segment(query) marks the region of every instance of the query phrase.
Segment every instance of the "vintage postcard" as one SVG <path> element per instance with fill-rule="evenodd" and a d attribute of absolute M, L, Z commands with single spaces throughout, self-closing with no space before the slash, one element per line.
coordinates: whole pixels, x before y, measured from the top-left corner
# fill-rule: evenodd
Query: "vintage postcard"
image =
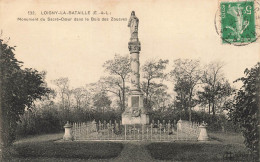
<path fill-rule="evenodd" d="M 260 0 L 142 0 L 127 0 L 123 1 L 115 0 L 0 0 L 0 106 L 1 158 L 5 161 L 143 161 L 259 161 L 259 128 L 260 44 Z"/>

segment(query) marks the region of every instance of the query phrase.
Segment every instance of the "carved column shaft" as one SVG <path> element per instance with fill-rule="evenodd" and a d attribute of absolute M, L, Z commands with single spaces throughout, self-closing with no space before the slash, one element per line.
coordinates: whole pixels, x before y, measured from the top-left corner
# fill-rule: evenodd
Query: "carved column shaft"
<path fill-rule="evenodd" d="M 131 90 L 139 90 L 140 88 L 140 78 L 139 69 L 140 65 L 139 60 L 139 53 L 132 53 L 131 56 L 131 67 L 132 71 L 131 76 Z"/>
<path fill-rule="evenodd" d="M 131 40 L 129 43 L 129 49 L 131 56 L 131 71 L 132 69 L 131 76 L 131 91 L 139 91 L 140 89 L 140 75 L 139 68 L 140 70 L 139 53 L 141 49 L 141 46 L 139 41 L 138 40 L 133 42 Z"/>

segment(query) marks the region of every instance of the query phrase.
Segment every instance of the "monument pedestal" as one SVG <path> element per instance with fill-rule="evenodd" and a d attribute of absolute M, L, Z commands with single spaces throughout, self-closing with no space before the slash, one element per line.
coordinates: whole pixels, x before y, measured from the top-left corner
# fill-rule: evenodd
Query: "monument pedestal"
<path fill-rule="evenodd" d="M 149 116 L 146 114 L 142 114 L 138 117 L 134 117 L 130 115 L 122 114 L 122 124 L 125 125 L 141 124 L 142 125 L 149 124 Z"/>
<path fill-rule="evenodd" d="M 122 123 L 123 125 L 132 124 L 149 124 L 149 116 L 147 112 L 143 106 L 143 95 L 140 90 L 135 90 L 137 91 L 132 91 L 132 92 L 128 98 L 128 106 L 125 111 L 122 115 Z"/>

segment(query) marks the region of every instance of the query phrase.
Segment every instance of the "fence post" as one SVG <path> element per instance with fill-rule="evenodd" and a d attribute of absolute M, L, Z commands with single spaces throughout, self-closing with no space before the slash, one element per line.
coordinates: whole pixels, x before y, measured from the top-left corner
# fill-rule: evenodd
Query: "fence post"
<path fill-rule="evenodd" d="M 139 136 L 140 131 L 138 127 L 137 131 L 138 135 L 137 133 L 137 140 L 139 140 L 140 134 Z"/>
<path fill-rule="evenodd" d="M 72 126 L 73 132 L 74 140 L 76 140 L 76 130 L 75 123 L 72 123 L 73 127 Z"/>
<path fill-rule="evenodd" d="M 141 140 L 143 140 L 144 130 L 144 124 L 142 124 L 142 130 L 141 128 L 142 134 Z"/>
<path fill-rule="evenodd" d="M 191 141 L 192 137 L 192 125 L 190 125 L 189 130 L 190 128 L 189 133 L 189 138 Z"/>
<path fill-rule="evenodd" d="M 172 124 L 172 135 L 174 141 L 174 124 Z"/>
<path fill-rule="evenodd" d="M 149 138 L 149 126 L 147 126 L 147 141 Z"/>
<path fill-rule="evenodd" d="M 89 137 L 89 129 L 88 131 L 89 128 L 87 123 L 86 126 L 86 133 L 87 131 L 86 136 L 87 140 Z"/>
<path fill-rule="evenodd" d="M 134 141 L 135 139 L 135 123 L 134 125 Z"/>
<path fill-rule="evenodd" d="M 82 132 L 81 127 L 81 122 L 79 122 L 79 138 L 81 138 L 81 130 Z"/>
<path fill-rule="evenodd" d="M 151 122 L 151 141 L 152 139 L 153 128 L 153 124 Z"/>
<path fill-rule="evenodd" d="M 179 130 L 177 125 L 177 140 L 179 140 Z"/>
<path fill-rule="evenodd" d="M 108 134 L 108 141 L 109 139 L 109 135 L 110 135 L 109 131 L 110 133 L 109 123 L 106 123 L 106 128 L 108 131 L 107 130 Z"/>
<path fill-rule="evenodd" d="M 78 136 L 78 125 L 76 121 L 75 123 L 75 131 L 76 135 L 75 133 L 75 140 Z"/>
<path fill-rule="evenodd" d="M 84 121 L 83 123 L 83 133 L 82 137 L 84 137 L 85 137 L 86 133 L 86 126 Z M 84 139 L 85 138 L 83 138 L 83 139 Z"/>
<path fill-rule="evenodd" d="M 125 140 L 127 140 L 127 125 L 125 123 Z"/>
<path fill-rule="evenodd" d="M 160 142 L 161 140 L 161 128 L 162 124 L 160 122 L 159 126 L 160 136 Z"/>
<path fill-rule="evenodd" d="M 164 128 L 164 140 L 166 140 L 166 128 L 165 130 L 166 125 Z"/>
<path fill-rule="evenodd" d="M 79 126 L 79 138 L 83 137 L 82 136 L 82 127 L 81 129 L 82 123 L 80 121 Z"/>
<path fill-rule="evenodd" d="M 170 128 L 170 119 L 169 122 L 167 126 L 168 133 L 167 138 L 168 142 L 169 140 Z"/>
<path fill-rule="evenodd" d="M 112 124 L 112 136 L 111 134 L 112 138 L 113 140 L 114 128 L 114 124 Z"/>
<path fill-rule="evenodd" d="M 115 135 L 114 133 L 115 139 L 116 141 L 117 137 L 117 134 L 116 134 L 118 130 L 117 131 L 118 125 L 118 124 L 116 120 L 115 121 L 114 131 Z"/>

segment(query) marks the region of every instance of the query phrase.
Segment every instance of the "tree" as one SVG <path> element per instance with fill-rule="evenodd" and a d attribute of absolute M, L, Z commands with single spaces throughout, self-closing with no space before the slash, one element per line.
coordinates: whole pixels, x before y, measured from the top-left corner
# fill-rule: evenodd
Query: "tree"
<path fill-rule="evenodd" d="M 105 92 L 101 92 L 96 94 L 95 94 L 93 98 L 94 102 L 94 106 L 98 109 L 96 110 L 102 110 L 103 115 L 104 113 L 106 108 L 107 110 L 110 106 L 112 102 L 108 97 L 106 93 Z"/>
<path fill-rule="evenodd" d="M 183 111 L 187 112 L 189 111 L 188 107 L 189 108 L 188 102 L 189 98 L 189 84 L 186 80 L 182 80 L 181 79 L 177 80 L 174 86 L 174 90 L 177 94 L 175 99 L 175 103 L 174 104 L 178 111 L 182 112 Z"/>
<path fill-rule="evenodd" d="M 125 108 L 125 100 L 126 84 L 125 84 L 128 77 L 131 71 L 130 66 L 130 60 L 128 56 L 121 56 L 116 54 L 113 60 L 109 60 L 104 63 L 103 66 L 105 69 L 105 71 L 107 71 L 112 75 L 118 76 L 121 80 L 122 86 L 122 106 L 121 110 L 124 110 Z"/>
<path fill-rule="evenodd" d="M 231 87 L 230 83 L 226 80 L 225 82 L 217 86 L 220 87 L 217 90 L 217 94 L 218 94 L 215 98 L 214 102 L 215 104 L 216 105 L 212 106 L 212 108 L 214 107 L 213 115 L 216 113 L 214 112 L 222 113 L 225 108 L 226 110 L 226 104 L 228 104 L 232 99 L 233 101 L 233 97 L 235 90 L 235 88 Z"/>
<path fill-rule="evenodd" d="M 165 109 L 167 105 L 166 105 L 170 98 L 170 96 L 167 92 L 168 87 L 165 85 L 161 83 L 160 84 L 154 83 L 152 83 L 150 89 L 149 95 L 148 98 L 149 96 L 149 101 L 151 101 L 151 105 L 156 109 L 161 111 L 165 111 Z"/>
<path fill-rule="evenodd" d="M 150 60 L 146 61 L 146 62 L 142 67 L 143 79 L 144 77 L 145 81 L 142 86 L 144 91 L 145 95 L 144 103 L 147 108 L 151 108 L 151 100 L 149 100 L 149 94 L 151 86 L 154 82 L 152 81 L 155 79 L 163 79 L 167 76 L 164 74 L 164 70 L 165 70 L 167 65 L 169 61 L 168 60 L 164 60 L 160 59 L 161 60 Z"/>
<path fill-rule="evenodd" d="M 68 99 L 70 95 L 69 91 L 70 93 L 69 86 L 69 79 L 66 77 L 61 77 L 61 78 L 54 80 L 51 81 L 58 87 L 58 91 L 60 95 L 62 102 L 62 106 L 64 110 L 65 108 L 65 97 L 66 95 Z"/>
<path fill-rule="evenodd" d="M 118 98 L 118 104 L 120 108 L 121 112 L 123 112 L 123 97 L 122 95 L 124 90 L 125 92 L 125 93 L 129 90 L 127 86 L 126 85 L 124 89 L 122 83 L 121 78 L 113 76 L 109 76 L 107 77 L 101 77 L 97 83 L 96 83 L 95 87 L 96 91 L 103 91 L 107 93 L 111 93 L 112 94 Z"/>
<path fill-rule="evenodd" d="M 210 115 L 212 107 L 212 112 L 214 116 L 215 114 L 217 105 L 221 107 L 221 103 L 224 103 L 229 96 L 231 95 L 233 90 L 230 85 L 228 81 L 225 79 L 224 74 L 222 71 L 224 64 L 220 62 L 211 62 L 210 64 L 206 65 L 204 69 L 205 69 L 201 78 L 202 86 L 202 90 L 198 92 L 199 102 L 202 106 L 204 106 L 208 105 L 208 110 Z"/>
<path fill-rule="evenodd" d="M 187 106 L 189 110 L 189 119 L 191 122 L 191 108 L 196 105 L 191 104 L 193 103 L 193 99 L 195 87 L 198 83 L 200 79 L 201 75 L 200 65 L 200 61 L 199 60 L 183 59 L 185 60 L 178 59 L 174 61 L 174 68 L 170 73 L 170 75 L 174 80 L 177 84 L 174 85 L 177 86 L 177 94 L 180 95 L 184 96 L 188 98 L 188 101 Z"/>
<path fill-rule="evenodd" d="M 88 92 L 84 87 L 81 87 L 73 89 L 71 91 L 76 101 L 76 106 L 78 109 L 81 108 L 82 102 L 82 100 L 88 96 Z"/>
<path fill-rule="evenodd" d="M 0 107 L 1 123 L 0 127 L 1 129 L 1 143 L 4 148 L 11 145 L 15 138 L 15 132 L 20 116 L 24 114 L 26 108 L 30 110 L 33 103 L 36 99 L 42 99 L 40 98 L 50 91 L 49 90 L 46 86 L 47 86 L 44 80 L 45 76 L 45 72 L 39 72 L 36 70 L 29 68 L 22 69 L 22 63 L 15 58 L 15 54 L 13 52 L 15 48 L 9 46 L 0 39 L 0 97 L 1 109 Z"/>
<path fill-rule="evenodd" d="M 239 91 L 236 93 L 235 100 L 233 106 L 229 108 L 229 115 L 231 119 L 232 119 L 234 123 L 238 123 L 241 128 L 242 128 L 242 132 L 245 139 L 244 143 L 250 150 L 255 156 L 258 161 L 259 151 L 259 132 L 257 128 L 259 124 L 258 118 L 259 120 L 259 113 L 260 101 L 259 103 L 260 96 L 259 91 L 260 93 L 260 62 L 258 62 L 253 68 L 244 70 L 244 73 L 246 76 L 238 79 L 234 82 L 241 81 L 242 81 L 243 84 Z"/>

